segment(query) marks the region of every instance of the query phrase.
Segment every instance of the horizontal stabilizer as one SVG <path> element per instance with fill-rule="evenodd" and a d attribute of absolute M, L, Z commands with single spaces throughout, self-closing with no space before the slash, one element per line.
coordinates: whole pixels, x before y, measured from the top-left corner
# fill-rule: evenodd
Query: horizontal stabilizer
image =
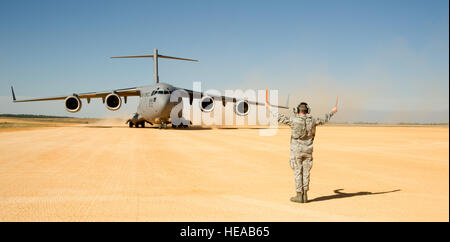
<path fill-rule="evenodd" d="M 111 58 L 153 58 L 153 55 L 143 55 L 139 56 L 126 56 L 110 57 Z"/>
<path fill-rule="evenodd" d="M 183 58 L 177 57 L 173 57 L 169 56 L 159 55 L 160 58 L 175 59 L 179 60 L 192 61 L 198 62 L 198 60 L 192 59 Z"/>
<path fill-rule="evenodd" d="M 198 62 L 198 60 L 184 58 L 168 56 L 162 55 L 158 55 L 158 58 L 160 58 L 174 59 L 178 60 L 193 61 Z M 138 56 L 126 56 L 110 57 L 113 58 L 152 58 L 155 56 L 153 55 L 140 55 Z"/>
<path fill-rule="evenodd" d="M 174 59 L 178 60 L 191 61 L 198 62 L 198 60 L 184 58 L 176 57 L 161 55 L 158 54 L 158 50 L 156 49 L 154 49 L 154 51 L 153 55 L 146 55 L 128 56 L 124 56 L 110 57 L 113 58 L 153 58 L 154 62 L 154 75 L 155 83 L 159 83 L 158 68 L 158 60 L 159 58 Z"/>

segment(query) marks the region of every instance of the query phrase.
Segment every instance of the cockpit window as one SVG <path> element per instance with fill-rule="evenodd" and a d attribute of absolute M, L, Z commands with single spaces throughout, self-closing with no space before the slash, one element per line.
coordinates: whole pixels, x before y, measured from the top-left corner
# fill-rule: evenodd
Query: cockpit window
<path fill-rule="evenodd" d="M 173 91 L 166 90 L 162 90 L 156 89 L 158 90 L 153 90 L 150 95 L 151 96 L 158 94 L 171 94 L 172 92 Z"/>

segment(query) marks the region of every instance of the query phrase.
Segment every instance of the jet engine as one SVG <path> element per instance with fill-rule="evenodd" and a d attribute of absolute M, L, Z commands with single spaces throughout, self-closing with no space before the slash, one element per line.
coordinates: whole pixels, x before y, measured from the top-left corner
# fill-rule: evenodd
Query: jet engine
<path fill-rule="evenodd" d="M 249 110 L 249 105 L 247 101 L 246 100 L 242 100 L 237 102 L 236 103 L 234 109 L 235 113 L 240 116 L 246 116 L 248 114 Z"/>
<path fill-rule="evenodd" d="M 211 112 L 214 108 L 214 99 L 212 97 L 208 96 L 205 96 L 201 98 L 199 105 L 200 105 L 200 109 L 204 112 Z"/>
<path fill-rule="evenodd" d="M 109 93 L 105 98 L 105 104 L 108 109 L 112 111 L 116 111 L 117 110 L 121 107 L 122 101 L 119 95 L 115 93 Z"/>
<path fill-rule="evenodd" d="M 76 96 L 70 96 L 66 98 L 64 102 L 65 102 L 65 107 L 68 112 L 72 112 L 73 113 L 77 112 L 81 109 L 82 105 L 82 103 L 80 99 Z"/>

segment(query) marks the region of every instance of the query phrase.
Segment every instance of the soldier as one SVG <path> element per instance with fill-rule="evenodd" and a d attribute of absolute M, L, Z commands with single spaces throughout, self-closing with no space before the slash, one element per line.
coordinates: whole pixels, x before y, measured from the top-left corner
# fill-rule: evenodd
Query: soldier
<path fill-rule="evenodd" d="M 290 155 L 290 165 L 294 172 L 296 192 L 298 194 L 290 199 L 292 202 L 305 203 L 307 202 L 307 192 L 309 188 L 310 172 L 313 162 L 312 151 L 313 153 L 313 143 L 317 124 L 318 125 L 326 124 L 337 111 L 337 98 L 336 100 L 336 104 L 330 112 L 326 114 L 324 118 L 313 118 L 310 114 L 310 109 L 307 103 L 303 102 L 299 104 L 297 108 L 294 108 L 295 117 L 288 117 L 282 114 L 274 114 L 278 117 L 278 122 L 289 125 L 291 128 Z"/>

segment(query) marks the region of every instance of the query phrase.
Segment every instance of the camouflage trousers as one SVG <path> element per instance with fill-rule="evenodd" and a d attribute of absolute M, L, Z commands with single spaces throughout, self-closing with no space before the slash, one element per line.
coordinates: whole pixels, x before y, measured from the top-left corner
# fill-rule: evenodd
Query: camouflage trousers
<path fill-rule="evenodd" d="M 290 159 L 290 165 L 294 172 L 296 193 L 297 192 L 301 192 L 309 190 L 310 172 L 313 162 L 312 154 L 306 153 L 302 153 L 299 155 L 297 155 Z"/>

